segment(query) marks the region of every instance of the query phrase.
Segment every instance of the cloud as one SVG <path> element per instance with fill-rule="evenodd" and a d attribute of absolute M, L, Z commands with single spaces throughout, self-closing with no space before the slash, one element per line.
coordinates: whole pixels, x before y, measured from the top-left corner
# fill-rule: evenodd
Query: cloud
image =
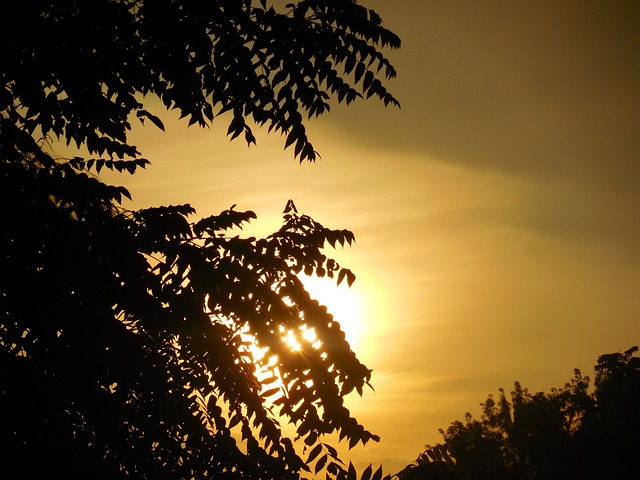
<path fill-rule="evenodd" d="M 492 2 L 419 2 L 399 1 L 389 5 L 376 5 L 389 27 L 400 32 L 404 45 L 398 53 L 391 52 L 400 76 L 388 86 L 397 92 L 403 104 L 401 112 L 380 113 L 371 103 L 341 111 L 331 121 L 348 123 L 351 130 L 378 145 L 424 152 L 459 163 L 542 178 L 574 178 L 594 184 L 634 190 L 640 177 L 640 137 L 636 134 L 640 120 L 640 51 L 639 10 L 635 2 L 583 2 L 579 4 Z"/>

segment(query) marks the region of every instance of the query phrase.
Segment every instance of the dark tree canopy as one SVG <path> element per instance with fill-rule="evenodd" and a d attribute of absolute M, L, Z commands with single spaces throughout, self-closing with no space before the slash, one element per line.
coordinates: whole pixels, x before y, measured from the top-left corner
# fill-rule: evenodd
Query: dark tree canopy
<path fill-rule="evenodd" d="M 233 113 L 228 132 L 233 137 L 244 135 L 248 143 L 255 142 L 249 123 L 253 122 L 286 135 L 286 146 L 293 145 L 301 160 L 313 160 L 317 156 L 306 136 L 303 115 L 317 116 L 330 109 L 330 97 L 349 103 L 357 98 L 376 96 L 386 104 L 398 104 L 379 79 L 395 77 L 395 70 L 378 48 L 400 46 L 398 38 L 382 26 L 380 16 L 352 0 L 301 0 L 276 9 L 268 1 L 234 0 L 156 1 L 128 0 L 37 0 L 5 4 L 3 17 L 11 24 L 0 32 L 3 88 L 0 103 L 4 118 L 28 133 L 52 134 L 88 148 L 90 153 L 125 158 L 139 155 L 135 148 L 126 142 L 132 114 L 161 126 L 159 119 L 144 108 L 143 95 L 155 94 L 168 109 L 176 109 L 193 124 L 206 125 L 223 112 Z"/>
<path fill-rule="evenodd" d="M 531 393 L 517 382 L 509 398 L 502 389 L 497 400 L 491 396 L 483 403 L 481 420 L 476 420 L 468 413 L 464 422 L 455 421 L 445 430 L 441 430 L 445 444 L 428 448 L 417 460 L 396 475 L 399 480 L 427 480 L 450 479 L 501 480 L 599 478 L 637 478 L 640 471 L 640 462 L 637 456 L 640 445 L 640 359 L 636 355 L 638 348 L 634 347 L 622 353 L 600 355 L 595 370 L 594 392 L 588 393 L 590 380 L 575 369 L 574 378 L 562 388 L 546 392 Z"/>
<path fill-rule="evenodd" d="M 355 357 L 338 322 L 306 292 L 298 276 L 299 272 L 353 282 L 355 275 L 326 255 L 324 249 L 353 243 L 350 231 L 327 229 L 286 202 L 283 227 L 265 239 L 241 238 L 236 231 L 256 215 L 233 208 L 198 220 L 189 205 L 165 206 L 130 212 L 120 204 L 127 189 L 102 183 L 96 175 L 103 169 L 133 172 L 149 163 L 126 138 L 133 121 L 148 121 L 163 128 L 149 98 L 159 98 L 166 109 L 177 109 L 190 123 L 205 126 L 227 111 L 228 134 L 255 143 L 250 124 L 281 132 L 299 160 L 315 160 L 316 153 L 307 137 L 303 115 L 316 116 L 328 111 L 331 98 L 349 103 L 359 97 L 377 96 L 386 104 L 398 104 L 380 81 L 396 74 L 380 49 L 400 46 L 397 37 L 383 27 L 376 13 L 351 0 L 301 1 L 275 8 L 266 1 L 234 0 L 35 0 L 4 3 L 1 8 L 6 24 L 0 31 L 0 188 L 3 204 L 0 244 L 0 442 L 3 446 L 1 475 L 28 478 L 53 475 L 69 478 L 297 478 L 306 472 L 353 480 L 356 474 L 323 439 L 333 433 L 350 447 L 378 439 L 352 417 L 344 404 L 345 395 L 368 386 L 372 372 Z M 49 140 L 61 140 L 88 151 L 91 157 L 55 158 L 47 148 Z M 367 468 L 362 480 L 380 480 L 382 472 Z M 302 348 L 293 349 L 284 338 L 295 334 Z M 282 422 L 291 424 L 295 433 L 290 439 L 283 431 Z"/>

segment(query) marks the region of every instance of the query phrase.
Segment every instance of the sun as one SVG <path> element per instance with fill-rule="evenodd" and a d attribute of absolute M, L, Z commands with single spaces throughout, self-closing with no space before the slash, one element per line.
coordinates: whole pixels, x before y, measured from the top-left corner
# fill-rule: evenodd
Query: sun
<path fill-rule="evenodd" d="M 336 285 L 336 280 L 326 277 L 321 278 L 301 275 L 301 279 L 305 287 L 312 297 L 319 301 L 322 305 L 326 306 L 328 311 L 341 326 L 350 345 L 352 350 L 356 350 L 361 335 L 362 323 L 362 314 L 363 310 L 361 296 L 359 290 L 354 283 L 350 288 L 344 281 L 340 286 Z"/>

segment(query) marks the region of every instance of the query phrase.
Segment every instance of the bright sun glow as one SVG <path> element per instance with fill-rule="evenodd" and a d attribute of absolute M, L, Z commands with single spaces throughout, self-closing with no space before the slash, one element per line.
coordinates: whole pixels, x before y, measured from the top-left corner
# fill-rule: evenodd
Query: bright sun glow
<path fill-rule="evenodd" d="M 340 286 L 336 285 L 335 279 L 312 277 L 301 275 L 301 279 L 311 296 L 326 307 L 328 311 L 340 325 L 352 350 L 360 354 L 359 342 L 362 334 L 363 311 L 362 296 L 355 284 L 350 287 L 344 281 Z M 313 328 L 309 329 L 303 327 L 297 332 L 287 330 L 282 326 L 280 330 L 282 340 L 286 342 L 292 351 L 298 351 L 302 348 L 300 342 L 302 337 L 316 347 L 316 335 Z M 254 342 L 250 349 L 255 359 L 259 361 L 264 360 L 269 348 L 258 348 Z M 248 342 L 253 343 L 252 335 L 246 335 L 244 339 Z M 271 366 L 275 365 L 275 358 L 266 362 Z M 265 371 L 270 367 L 264 364 Z"/>
<path fill-rule="evenodd" d="M 360 296 L 356 286 L 348 287 L 346 281 L 337 286 L 336 279 L 302 276 L 301 279 L 311 296 L 327 307 L 328 312 L 332 314 L 335 320 L 339 322 L 346 336 L 347 341 L 350 343 L 352 350 L 357 351 L 357 347 L 362 327 L 362 305 Z M 306 339 L 312 340 L 315 336 L 314 331 L 310 330 L 304 333 Z"/>
<path fill-rule="evenodd" d="M 302 347 L 300 344 L 300 340 L 296 336 L 293 331 L 289 331 L 285 332 L 283 327 L 280 328 L 283 334 L 282 338 L 286 341 L 289 346 L 292 350 L 299 351 Z M 305 327 L 302 331 L 302 337 L 313 344 L 316 341 L 316 337 L 314 329 L 306 329 Z"/>

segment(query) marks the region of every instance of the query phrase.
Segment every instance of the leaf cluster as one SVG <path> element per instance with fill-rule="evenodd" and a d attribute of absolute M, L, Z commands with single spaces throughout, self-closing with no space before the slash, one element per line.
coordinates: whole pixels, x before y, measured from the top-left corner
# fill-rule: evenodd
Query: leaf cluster
<path fill-rule="evenodd" d="M 227 133 L 232 139 L 242 135 L 249 145 L 256 142 L 251 125 L 264 126 L 285 136 L 285 148 L 292 146 L 299 161 L 316 159 L 317 154 L 307 136 L 303 115 L 315 117 L 329 111 L 331 98 L 348 104 L 358 98 L 377 97 L 386 104 L 399 105 L 382 83 L 397 74 L 380 49 L 400 47 L 399 38 L 383 26 L 379 15 L 351 0 L 303 0 L 283 6 L 264 1 L 208 0 L 190 1 L 109 0 L 71 1 L 44 0 L 36 2 L 12 3 L 9 24 L 0 34 L 3 49 L 0 60 L 0 113 L 28 133 L 41 132 L 87 148 L 90 154 L 122 159 L 138 157 L 139 151 L 126 140 L 134 116 L 164 129 L 163 122 L 144 98 L 149 95 L 159 98 L 165 109 L 177 109 L 190 125 L 208 126 L 224 112 L 232 112 Z"/>
<path fill-rule="evenodd" d="M 59 466 L 73 455 L 84 458 L 77 468 L 101 468 L 105 475 L 121 472 L 143 478 L 152 470 L 174 478 L 226 475 L 231 478 L 294 478 L 324 451 L 314 465 L 315 474 L 325 469 L 329 478 L 352 478 L 334 448 L 319 442 L 324 435 L 335 433 L 351 447 L 380 439 L 354 420 L 344 403 L 344 396 L 369 384 L 372 372 L 355 357 L 338 322 L 305 289 L 297 274 L 304 272 L 354 281 L 352 273 L 324 254 L 329 245 L 351 244 L 355 238 L 350 231 L 329 229 L 299 213 L 291 200 L 286 206 L 282 228 L 265 238 L 242 238 L 234 233 L 257 215 L 232 209 L 192 222 L 194 211 L 188 204 L 131 211 L 121 208 L 122 188 L 105 185 L 85 170 L 90 166 L 75 159 L 62 163 L 39 153 L 39 160 L 20 156 L 1 162 L 3 192 L 15 205 L 3 218 L 0 343 L 2 369 L 0 405 L 5 413 L 4 444 L 13 445 L 10 456 L 40 455 Z M 296 439 L 312 450 L 305 462 L 294 446 Z M 287 438 L 282 432 L 281 421 L 293 424 L 296 438 Z M 3 125 L 3 147 L 7 147 L 9 125 Z M 293 348 L 287 339 L 293 334 L 301 347 Z M 29 141 L 17 130 L 14 152 L 19 141 Z M 39 409 L 44 390 L 48 408 Z M 311 329 L 315 336 L 310 340 L 303 334 Z M 36 143 L 30 140 L 34 155 L 39 151 Z"/>
<path fill-rule="evenodd" d="M 446 445 L 439 444 L 434 446 L 427 446 L 424 452 L 419 455 L 416 460 L 404 468 L 393 476 L 399 480 L 415 480 L 419 479 L 434 480 L 458 480 L 463 477 L 457 472 L 455 463 Z"/>

